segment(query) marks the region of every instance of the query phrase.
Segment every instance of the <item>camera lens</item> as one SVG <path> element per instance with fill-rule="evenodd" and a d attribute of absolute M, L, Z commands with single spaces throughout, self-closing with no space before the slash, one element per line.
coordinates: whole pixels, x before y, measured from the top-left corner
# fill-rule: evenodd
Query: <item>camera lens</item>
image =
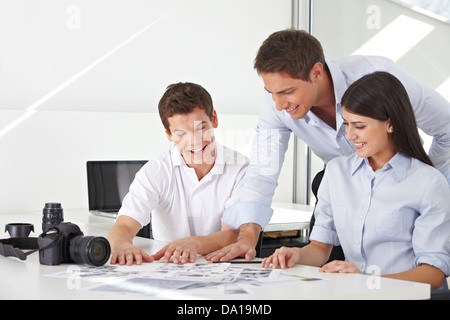
<path fill-rule="evenodd" d="M 108 241 L 104 237 L 82 236 L 76 236 L 70 241 L 70 245 L 69 249 L 70 257 L 75 263 L 79 263 L 92 265 L 97 266 L 101 266 L 105 264 L 109 258 L 110 254 L 110 246 Z"/>
<path fill-rule="evenodd" d="M 63 210 L 60 203 L 46 203 L 44 209 L 43 208 L 42 230 L 45 232 L 49 230 L 52 226 L 59 224 L 64 221 L 63 220 Z"/>

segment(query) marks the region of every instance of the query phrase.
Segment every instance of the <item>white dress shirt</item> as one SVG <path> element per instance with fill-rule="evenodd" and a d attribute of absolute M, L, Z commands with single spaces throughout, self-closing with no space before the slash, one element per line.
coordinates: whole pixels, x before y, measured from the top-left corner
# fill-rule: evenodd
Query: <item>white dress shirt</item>
<path fill-rule="evenodd" d="M 434 168 L 416 159 L 397 153 L 383 168 L 374 172 L 367 159 L 362 159 L 355 154 L 339 157 L 329 162 L 319 189 L 318 196 L 319 200 L 314 213 L 316 221 L 309 239 L 335 245 L 341 245 L 347 261 L 351 262 L 365 274 L 368 270 L 377 270 L 382 274 L 393 274 L 413 269 L 423 263 L 439 268 L 447 277 L 450 272 L 450 190 L 444 177 Z"/>
<path fill-rule="evenodd" d="M 225 204 L 241 181 L 248 165 L 248 159 L 240 153 L 220 145 L 216 140 L 216 147 L 217 153 L 214 165 L 210 172 L 199 181 L 194 169 L 187 166 L 176 146 L 173 142 L 169 149 L 157 157 L 147 162 L 137 174 L 130 187 L 129 193 L 125 196 L 119 214 L 132 217 L 143 226 L 147 225 L 151 219 L 153 236 L 156 241 L 170 242 L 183 237 L 203 235 L 207 235 L 221 230 L 221 220 L 225 208 Z"/>
<path fill-rule="evenodd" d="M 405 87 L 412 103 L 418 125 L 427 134 L 434 137 L 429 154 L 434 164 L 441 171 L 450 185 L 450 103 L 435 91 L 408 74 L 387 58 L 367 56 L 349 56 L 326 62 L 333 81 L 336 105 L 336 130 L 332 128 L 310 111 L 301 119 L 293 119 L 284 111 L 278 111 L 270 94 L 266 92 L 251 156 L 251 163 L 239 191 L 235 193 L 225 211 L 223 220 L 227 225 L 236 228 L 245 223 L 255 223 L 264 228 L 268 224 L 273 212 L 270 206 L 288 145 L 289 139 L 292 132 L 309 146 L 315 154 L 321 158 L 326 163 L 338 156 L 351 154 L 355 152 L 354 144 L 346 139 L 342 115 L 341 100 L 346 90 L 351 84 L 365 75 L 377 71 L 386 71 L 397 77 Z"/>

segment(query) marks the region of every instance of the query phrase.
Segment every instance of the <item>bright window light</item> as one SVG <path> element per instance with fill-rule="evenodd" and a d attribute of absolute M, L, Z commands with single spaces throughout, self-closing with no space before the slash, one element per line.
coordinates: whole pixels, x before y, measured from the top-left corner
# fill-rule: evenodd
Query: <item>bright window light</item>
<path fill-rule="evenodd" d="M 359 55 L 378 55 L 388 57 L 394 61 L 398 61 L 402 57 L 416 45 L 432 31 L 433 31 L 434 27 L 426 23 L 403 15 L 401 15 L 381 30 L 352 54 Z"/>

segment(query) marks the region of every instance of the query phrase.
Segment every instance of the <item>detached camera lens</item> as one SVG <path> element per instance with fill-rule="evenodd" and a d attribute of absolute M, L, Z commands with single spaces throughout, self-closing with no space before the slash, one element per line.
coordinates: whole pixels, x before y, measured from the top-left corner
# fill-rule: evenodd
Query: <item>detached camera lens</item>
<path fill-rule="evenodd" d="M 93 265 L 96 266 L 101 266 L 105 264 L 109 258 L 110 254 L 110 246 L 108 241 L 104 237 L 82 236 L 75 236 L 71 241 L 69 250 L 71 259 L 76 263 Z"/>

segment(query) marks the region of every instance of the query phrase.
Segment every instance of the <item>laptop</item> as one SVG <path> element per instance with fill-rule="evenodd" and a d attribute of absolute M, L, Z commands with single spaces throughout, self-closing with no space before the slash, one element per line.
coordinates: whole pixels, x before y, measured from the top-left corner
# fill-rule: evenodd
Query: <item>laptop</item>
<path fill-rule="evenodd" d="M 122 161 L 87 161 L 87 171 L 88 193 L 89 211 L 94 214 L 114 218 L 116 218 L 124 197 L 128 193 L 130 185 L 134 179 L 136 174 L 148 160 L 124 160 Z"/>

